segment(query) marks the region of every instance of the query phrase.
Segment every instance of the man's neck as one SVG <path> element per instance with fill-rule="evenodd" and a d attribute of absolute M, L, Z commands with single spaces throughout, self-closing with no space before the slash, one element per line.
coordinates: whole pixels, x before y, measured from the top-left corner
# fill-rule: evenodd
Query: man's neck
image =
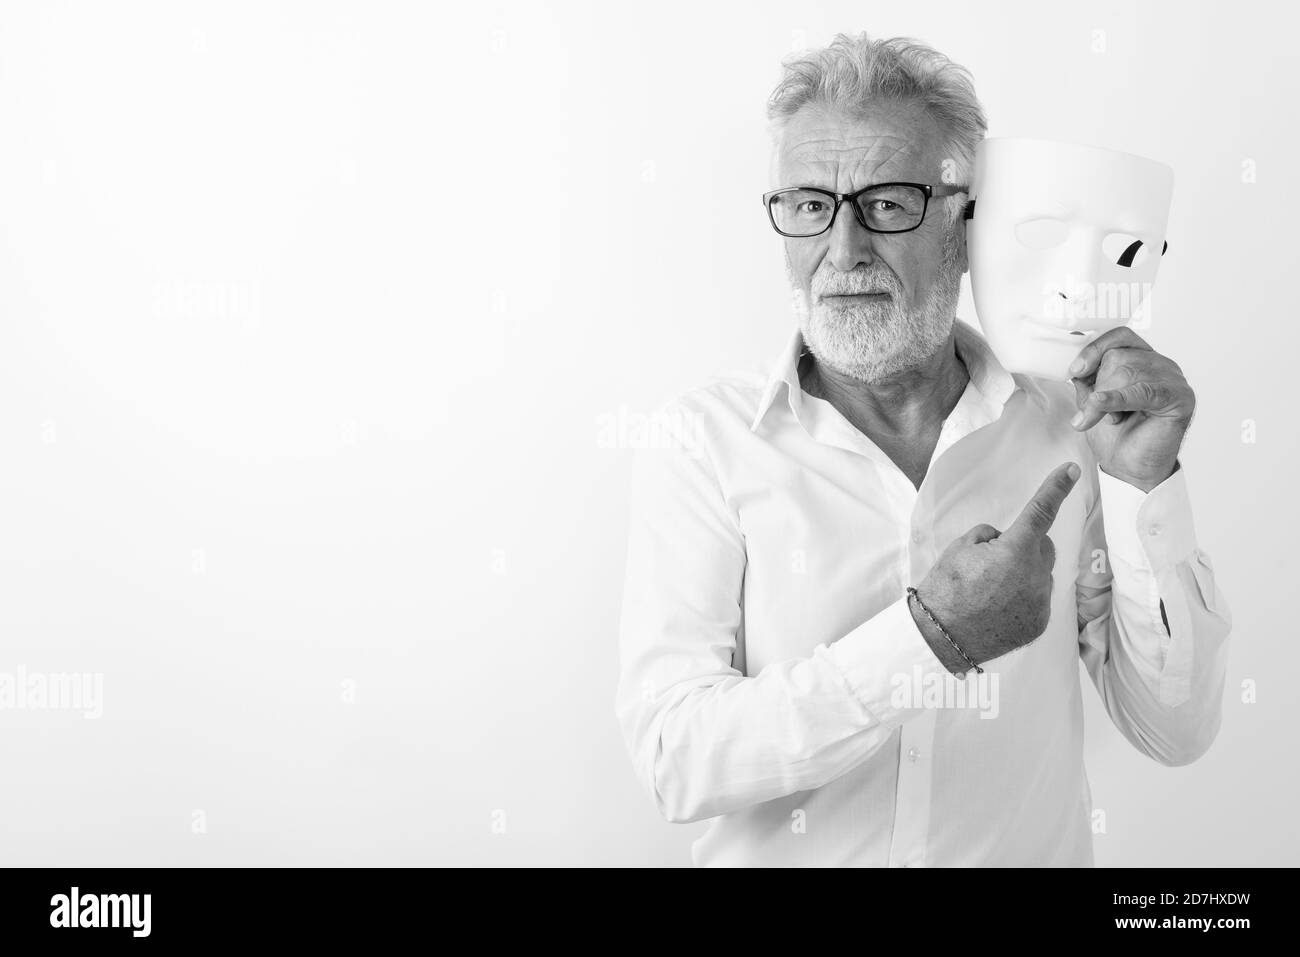
<path fill-rule="evenodd" d="M 853 425 L 874 441 L 905 442 L 935 435 L 960 399 L 969 380 L 968 370 L 957 353 L 955 343 L 956 323 L 942 347 L 916 367 L 879 381 L 867 383 L 831 369 L 808 355 L 800 365 L 801 386 L 811 395 L 828 401 Z"/>

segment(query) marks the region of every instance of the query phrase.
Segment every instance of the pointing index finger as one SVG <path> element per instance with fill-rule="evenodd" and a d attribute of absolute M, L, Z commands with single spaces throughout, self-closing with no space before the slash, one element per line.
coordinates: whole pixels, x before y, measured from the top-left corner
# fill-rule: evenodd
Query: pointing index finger
<path fill-rule="evenodd" d="M 1040 537 L 1047 533 L 1054 521 L 1061 505 L 1075 485 L 1080 474 L 1079 466 L 1072 461 L 1059 466 L 1050 473 L 1003 537 L 1024 540 Z"/>

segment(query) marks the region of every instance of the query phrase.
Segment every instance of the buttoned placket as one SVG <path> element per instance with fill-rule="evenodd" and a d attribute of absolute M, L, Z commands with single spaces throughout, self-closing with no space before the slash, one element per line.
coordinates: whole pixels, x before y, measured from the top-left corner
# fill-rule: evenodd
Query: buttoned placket
<path fill-rule="evenodd" d="M 787 399 L 796 419 L 811 439 L 862 455 L 878 473 L 893 516 L 902 523 L 898 591 L 904 595 L 906 585 L 921 581 L 937 558 L 932 533 L 932 516 L 917 513 L 927 482 L 940 456 L 965 436 L 998 417 L 1002 409 L 993 409 L 971 382 L 945 421 L 919 489 L 877 445 L 857 430 L 829 402 L 811 397 L 787 380 Z M 898 730 L 898 754 L 894 809 L 888 861 L 890 867 L 925 867 L 933 780 L 935 730 L 938 718 L 937 709 L 928 708 L 903 723 Z M 911 681 L 915 678 L 909 674 L 898 679 Z"/>
<path fill-rule="evenodd" d="M 895 798 L 888 864 L 892 867 L 925 867 L 931 800 L 933 745 L 937 712 L 927 709 L 902 724 L 899 730 Z M 877 463 L 895 515 L 907 519 L 902 531 L 899 573 L 903 586 L 919 582 L 931 565 L 928 520 L 918 512 L 921 493 L 897 466 Z M 898 680 L 913 681 L 914 675 L 897 676 Z"/>
<path fill-rule="evenodd" d="M 894 813 L 888 863 L 892 867 L 926 867 L 935 750 L 934 743 L 939 711 L 928 707 L 900 727 Z M 877 460 L 897 509 L 895 514 L 909 517 L 902 544 L 901 573 L 904 585 L 920 583 L 938 557 L 933 532 L 933 516 L 924 512 L 924 491 L 938 461 L 945 452 L 977 427 L 986 416 L 979 413 L 977 391 L 969 386 L 945 420 L 919 489 L 890 461 L 887 466 Z M 925 689 L 913 689 L 915 695 Z"/>
<path fill-rule="evenodd" d="M 891 515 L 900 523 L 900 538 L 897 592 L 902 596 L 907 585 L 921 581 L 935 560 L 929 516 L 918 513 L 926 479 L 919 490 L 887 454 L 849 423 L 829 402 L 800 393 L 793 393 L 792 411 L 811 439 L 860 454 L 878 473 Z M 898 757 L 894 807 L 888 863 L 892 867 L 924 867 L 926 859 L 933 773 L 933 747 L 937 713 L 934 709 L 925 709 L 902 724 L 898 733 Z M 941 454 L 971 429 L 970 390 L 966 392 L 944 423 L 927 469 L 927 478 Z M 913 681 L 913 674 L 897 676 L 898 680 Z"/>

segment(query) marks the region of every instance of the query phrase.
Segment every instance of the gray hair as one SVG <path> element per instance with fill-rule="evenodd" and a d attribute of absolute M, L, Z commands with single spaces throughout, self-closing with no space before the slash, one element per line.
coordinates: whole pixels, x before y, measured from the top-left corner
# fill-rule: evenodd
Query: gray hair
<path fill-rule="evenodd" d="M 863 113 L 875 101 L 906 101 L 920 104 L 946 133 L 946 150 L 953 163 L 958 182 L 969 184 L 976 147 L 986 134 L 987 123 L 969 71 L 925 44 L 901 37 L 873 41 L 865 32 L 855 36 L 839 33 L 828 47 L 796 54 L 783 61 L 783 76 L 768 101 L 767 112 L 774 138 L 778 141 L 788 120 L 803 107 L 811 105 L 844 110 L 853 115 Z M 955 220 L 965 200 L 960 196 L 948 198 L 950 216 Z"/>

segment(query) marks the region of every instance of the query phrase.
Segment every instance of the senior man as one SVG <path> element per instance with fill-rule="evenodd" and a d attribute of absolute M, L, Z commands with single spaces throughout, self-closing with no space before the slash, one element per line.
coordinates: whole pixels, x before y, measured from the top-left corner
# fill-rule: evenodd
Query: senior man
<path fill-rule="evenodd" d="M 637 454 L 623 612 L 617 712 L 636 771 L 663 815 L 675 823 L 714 819 L 692 851 L 700 865 L 1091 866 L 1092 805 L 1083 759 L 1081 660 L 1115 726 L 1136 748 L 1164 765 L 1184 765 L 1204 754 L 1219 730 L 1230 615 L 1206 554 L 1197 546 L 1179 451 L 1196 401 L 1178 366 L 1125 327 L 1106 332 L 1081 350 L 1069 384 L 1006 372 L 977 331 L 954 316 L 966 255 L 962 209 L 984 117 L 966 71 L 922 44 L 860 35 L 790 60 L 768 107 L 775 134 L 774 189 L 816 187 L 839 197 L 772 192 L 766 198 L 773 227 L 782 234 L 799 326 L 769 374 L 730 374 L 680 396 L 663 411 L 675 437 Z"/>

